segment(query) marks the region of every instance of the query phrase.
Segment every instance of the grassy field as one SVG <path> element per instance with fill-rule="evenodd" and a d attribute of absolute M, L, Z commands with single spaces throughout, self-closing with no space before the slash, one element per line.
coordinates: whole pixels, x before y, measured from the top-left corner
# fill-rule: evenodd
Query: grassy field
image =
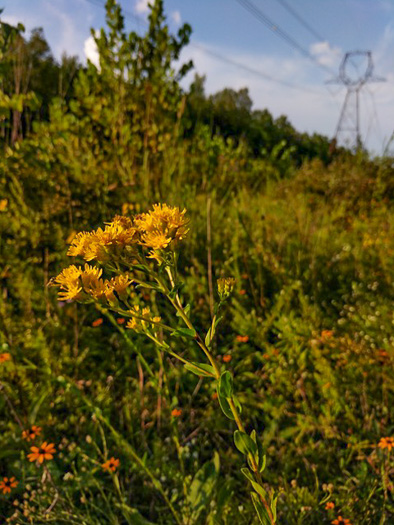
<path fill-rule="evenodd" d="M 366 153 L 337 152 L 329 158 L 303 159 L 296 151 L 254 156 L 243 140 L 228 140 L 201 124 L 191 129 L 184 120 L 186 100 L 170 67 L 186 40 L 184 32 L 170 40 L 158 1 L 152 11 L 147 36 L 125 35 L 116 5 L 108 1 L 107 28 L 97 41 L 102 60 L 100 71 L 91 65 L 77 73 L 71 99 L 52 99 L 47 120 L 36 120 L 32 131 L 21 140 L 2 144 L 0 167 L 1 294 L 0 299 L 0 522 L 27 524 L 185 524 L 388 525 L 394 521 L 394 445 L 393 218 L 393 158 L 370 159 Z M 103 270 L 101 278 L 128 277 L 124 290 L 117 282 L 107 295 L 98 291 L 98 273 L 88 281 L 68 280 L 59 301 L 53 279 L 72 263 L 83 268 L 85 263 Z M 97 235 L 73 258 L 66 253 L 78 233 L 107 228 L 117 214 L 127 218 L 107 237 Z M 151 211 L 157 202 L 180 209 L 162 216 Z M 15 110 L 15 98 L 0 102 L 8 119 Z M 223 283 L 217 280 L 232 277 L 226 284 L 230 296 L 223 297 Z M 87 246 L 96 250 L 91 259 L 86 253 Z M 21 101 L 27 109 L 33 98 Z"/>

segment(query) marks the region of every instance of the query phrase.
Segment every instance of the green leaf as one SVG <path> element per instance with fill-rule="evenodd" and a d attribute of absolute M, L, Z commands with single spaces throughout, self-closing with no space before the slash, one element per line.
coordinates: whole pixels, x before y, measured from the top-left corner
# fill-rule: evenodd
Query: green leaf
<path fill-rule="evenodd" d="M 228 402 L 226 397 L 224 397 L 220 394 L 219 389 L 219 387 L 217 391 L 218 395 L 218 398 L 220 406 L 223 412 L 229 419 L 233 420 L 235 419 Z"/>
<path fill-rule="evenodd" d="M 253 440 L 257 445 L 257 453 L 255 454 L 255 458 L 256 462 L 258 465 L 259 471 L 260 473 L 264 471 L 266 464 L 266 457 L 264 449 L 260 439 L 259 439 L 255 430 L 252 430 L 252 431 L 250 435 Z"/>
<path fill-rule="evenodd" d="M 224 371 L 221 375 L 220 379 L 219 380 L 219 392 L 222 397 L 228 398 L 232 398 L 233 392 L 233 379 L 231 373 L 228 371 Z"/>
<path fill-rule="evenodd" d="M 239 451 L 245 455 L 250 454 L 254 456 L 257 451 L 257 445 L 249 435 L 244 432 L 237 430 L 234 433 L 234 441 L 235 445 Z"/>
<path fill-rule="evenodd" d="M 190 312 L 191 306 L 190 304 L 187 304 L 183 309 L 184 314 L 187 316 L 188 316 Z M 181 317 L 181 313 L 178 311 L 177 310 L 176 315 L 177 317 Z"/>
<path fill-rule="evenodd" d="M 257 493 L 251 493 L 252 501 L 254 505 L 257 514 L 259 518 L 261 524 L 266 525 L 272 525 L 272 523 L 267 510 L 266 510 L 259 497 Z"/>
<path fill-rule="evenodd" d="M 209 348 L 211 343 L 212 337 L 211 338 L 212 331 L 212 327 L 210 327 L 206 335 L 205 340 L 205 345 Z"/>
<path fill-rule="evenodd" d="M 271 505 L 271 509 L 274 519 L 274 521 L 276 521 L 277 511 L 277 501 L 279 494 L 277 494 L 272 500 Z"/>
<path fill-rule="evenodd" d="M 254 478 L 252 472 L 247 468 L 241 468 L 241 471 L 247 479 L 251 482 L 255 481 L 254 480 Z"/>
<path fill-rule="evenodd" d="M 195 523 L 203 510 L 207 508 L 214 494 L 214 490 L 217 480 L 219 472 L 219 457 L 217 453 L 215 453 L 214 459 L 204 464 L 202 468 L 197 472 L 190 486 L 190 489 L 187 498 L 191 511 L 191 522 Z"/>
<path fill-rule="evenodd" d="M 233 396 L 233 400 L 234 404 L 241 415 L 242 411 L 242 406 L 238 399 L 234 394 Z"/>
<path fill-rule="evenodd" d="M 259 461 L 258 464 L 259 468 L 259 472 L 261 473 L 265 470 L 266 464 L 266 455 L 264 454 L 260 455 L 261 454 L 259 450 Z"/>
<path fill-rule="evenodd" d="M 205 377 L 215 377 L 215 375 L 214 370 L 212 366 L 204 363 L 196 363 L 192 362 L 192 363 L 185 364 L 185 369 L 186 369 L 191 372 L 198 376 Z"/>
<path fill-rule="evenodd" d="M 196 331 L 194 329 L 184 328 L 177 328 L 170 334 L 172 335 L 185 337 L 195 339 L 197 335 Z"/>
<path fill-rule="evenodd" d="M 216 332 L 216 328 L 220 321 L 221 321 L 222 317 L 218 317 L 218 318 L 215 317 L 214 321 L 213 321 L 211 326 L 208 331 L 205 338 L 205 344 L 208 348 L 214 338 Z"/>
<path fill-rule="evenodd" d="M 263 498 L 266 500 L 268 495 L 265 489 L 255 481 L 253 480 L 251 483 L 253 487 L 257 494 L 258 494 Z"/>

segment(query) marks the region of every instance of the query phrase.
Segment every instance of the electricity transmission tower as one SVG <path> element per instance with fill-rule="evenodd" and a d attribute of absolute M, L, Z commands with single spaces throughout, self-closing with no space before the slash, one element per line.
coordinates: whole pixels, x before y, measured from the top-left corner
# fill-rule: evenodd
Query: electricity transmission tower
<path fill-rule="evenodd" d="M 358 149 L 362 147 L 362 142 L 360 130 L 360 91 L 366 83 L 385 81 L 385 79 L 373 76 L 373 66 L 372 53 L 369 51 L 354 51 L 346 53 L 341 63 L 338 77 L 328 82 L 331 83 L 341 84 L 347 87 L 347 91 L 340 115 L 335 134 L 335 141 L 344 145 L 350 149 Z"/>

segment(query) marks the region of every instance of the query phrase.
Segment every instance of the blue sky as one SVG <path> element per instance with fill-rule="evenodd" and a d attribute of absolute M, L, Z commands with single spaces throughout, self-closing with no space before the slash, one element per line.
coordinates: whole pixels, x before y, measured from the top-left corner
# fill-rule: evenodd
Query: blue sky
<path fill-rule="evenodd" d="M 206 91 L 211 93 L 226 87 L 237 89 L 248 86 L 255 108 L 268 108 L 275 117 L 285 114 L 296 128 L 302 131 L 317 132 L 330 136 L 334 134 L 346 88 L 336 85 L 327 85 L 326 81 L 334 77 L 345 51 L 372 50 L 376 75 L 386 78 L 386 82 L 370 84 L 363 89 L 361 99 L 361 125 L 363 138 L 370 149 L 379 153 L 394 130 L 394 0 L 249 0 L 281 30 L 287 34 L 315 60 L 311 60 L 261 23 L 236 0 L 165 0 L 165 7 L 171 28 L 176 30 L 180 23 L 187 22 L 193 27 L 192 44 L 183 52 L 183 59 L 193 58 L 196 72 L 206 75 Z M 60 57 L 63 52 L 79 55 L 85 61 L 87 55 L 94 60 L 94 47 L 90 34 L 90 28 L 101 28 L 104 23 L 104 11 L 99 4 L 104 0 L 0 0 L 0 4 L 4 9 L 2 18 L 11 23 L 22 22 L 28 31 L 34 27 L 42 26 L 55 56 Z M 147 0 L 118 0 L 128 13 L 141 18 L 141 23 L 131 16 L 126 17 L 127 28 L 143 31 L 147 12 Z M 287 3 L 313 31 L 308 30 L 284 7 Z M 212 54 L 218 54 L 234 62 L 244 65 L 246 70 L 218 59 Z M 285 83 L 295 84 L 296 89 L 270 81 L 262 75 L 273 77 Z M 262 77 L 249 70 L 261 71 Z M 192 81 L 192 73 L 186 83 Z"/>

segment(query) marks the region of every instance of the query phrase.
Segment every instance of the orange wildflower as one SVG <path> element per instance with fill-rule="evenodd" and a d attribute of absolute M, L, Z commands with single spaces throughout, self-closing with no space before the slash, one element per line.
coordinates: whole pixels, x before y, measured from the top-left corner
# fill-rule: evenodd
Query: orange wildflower
<path fill-rule="evenodd" d="M 341 517 L 343 516 L 338 516 L 337 519 L 336 519 L 331 522 L 332 524 L 333 525 L 351 525 L 350 520 L 346 518 Z"/>
<path fill-rule="evenodd" d="M 393 447 L 394 449 L 394 438 L 392 437 L 384 437 L 386 438 L 381 438 L 379 443 L 378 446 L 379 447 L 382 449 L 384 449 L 386 448 L 390 451 Z"/>
<path fill-rule="evenodd" d="M 226 363 L 231 361 L 232 360 L 232 356 L 227 354 L 228 355 L 224 355 L 223 358 L 223 362 L 227 362 Z"/>
<path fill-rule="evenodd" d="M 97 327 L 103 324 L 103 318 L 99 318 L 92 322 L 92 327 Z"/>
<path fill-rule="evenodd" d="M 111 457 L 111 458 L 101 465 L 104 471 L 105 470 L 115 472 L 120 463 L 120 460 L 113 457 Z"/>
<path fill-rule="evenodd" d="M 334 502 L 327 502 L 325 508 L 327 510 L 334 509 L 335 505 Z"/>
<path fill-rule="evenodd" d="M 323 330 L 321 333 L 321 337 L 324 339 L 329 339 L 333 336 L 334 332 L 333 330 Z"/>
<path fill-rule="evenodd" d="M 50 460 L 53 459 L 53 455 L 55 452 L 55 447 L 53 443 L 48 444 L 45 440 L 40 447 L 34 446 L 31 447 L 31 453 L 27 456 L 30 462 L 37 461 L 41 464 L 46 460 Z"/>
<path fill-rule="evenodd" d="M 31 441 L 35 439 L 41 432 L 42 428 L 35 425 L 34 425 L 28 430 L 24 430 L 22 433 L 22 438 L 26 440 L 27 441 Z"/>
<path fill-rule="evenodd" d="M 240 295 L 246 295 L 247 292 L 245 291 L 247 290 L 241 289 L 239 292 Z"/>
<path fill-rule="evenodd" d="M 19 482 L 17 481 L 16 481 L 15 477 L 7 478 L 9 477 L 4 477 L 2 481 L 0 483 L 0 491 L 4 492 L 3 493 L 3 494 L 10 493 L 13 488 L 17 487 L 17 486 Z"/>
<path fill-rule="evenodd" d="M 124 324 L 125 320 L 124 318 L 117 318 L 117 324 L 122 325 L 120 324 Z"/>
<path fill-rule="evenodd" d="M 182 410 L 180 409 L 173 409 L 171 413 L 172 416 L 175 417 L 180 417 L 182 414 Z"/>
<path fill-rule="evenodd" d="M 3 353 L 1 354 L 0 355 L 0 363 L 1 363 L 11 360 L 11 354 L 9 353 Z"/>
<path fill-rule="evenodd" d="M 218 396 L 217 392 L 214 392 L 212 395 L 212 399 L 214 400 L 218 398 Z"/>
<path fill-rule="evenodd" d="M 249 341 L 249 336 L 245 335 L 246 336 L 238 335 L 236 337 L 236 341 L 241 343 L 245 343 Z"/>

